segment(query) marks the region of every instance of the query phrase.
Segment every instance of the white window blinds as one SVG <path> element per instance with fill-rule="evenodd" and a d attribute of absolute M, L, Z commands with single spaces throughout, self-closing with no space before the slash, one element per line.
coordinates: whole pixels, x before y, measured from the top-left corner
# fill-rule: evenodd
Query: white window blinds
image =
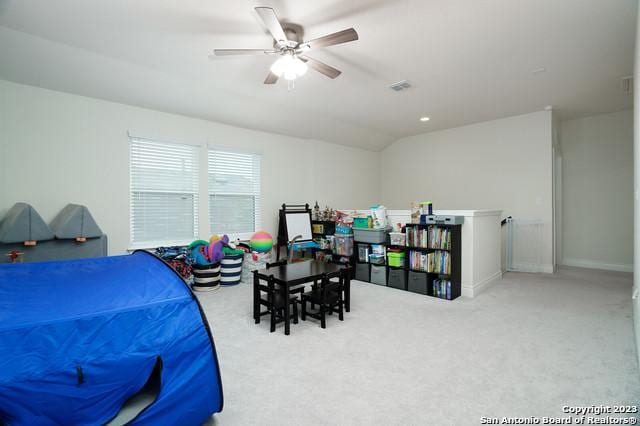
<path fill-rule="evenodd" d="M 261 209 L 260 190 L 260 171 L 261 155 L 223 151 L 210 149 L 208 153 L 208 171 L 209 213 L 210 229 L 213 234 L 229 234 L 239 238 L 247 238 L 260 227 L 260 213 Z"/>
<path fill-rule="evenodd" d="M 198 162 L 197 157 L 198 147 L 187 145 L 150 141 L 142 139 L 132 138 L 130 144 L 130 151 L 131 241 L 134 246 L 165 244 L 177 244 L 191 241 L 198 236 Z"/>

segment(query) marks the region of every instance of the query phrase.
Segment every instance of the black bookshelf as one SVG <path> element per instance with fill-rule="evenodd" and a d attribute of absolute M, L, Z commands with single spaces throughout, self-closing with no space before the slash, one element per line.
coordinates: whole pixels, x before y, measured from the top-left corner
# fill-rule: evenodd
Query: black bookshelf
<path fill-rule="evenodd" d="M 325 259 L 332 263 L 342 264 L 351 267 L 351 279 L 355 273 L 353 269 L 356 260 L 355 251 L 355 245 L 351 256 L 336 254 L 332 248 L 313 248 L 312 255 L 314 259 L 318 258 L 317 253 L 322 252 L 326 253 L 327 257 Z M 335 230 L 336 226 L 335 221 L 317 220 L 312 220 L 312 235 L 314 239 L 326 239 L 326 237 L 335 235 Z"/>
<path fill-rule="evenodd" d="M 389 287 L 434 297 L 438 297 L 434 292 L 433 284 L 434 280 L 450 280 L 450 298 L 447 297 L 446 290 L 441 300 L 453 300 L 461 296 L 461 225 L 431 224 L 406 224 L 405 232 L 415 229 L 427 231 L 427 237 L 431 228 L 447 229 L 450 233 L 451 243 L 445 248 L 434 248 L 429 246 L 429 239 L 423 243 L 426 247 L 389 244 L 388 237 L 386 243 L 377 243 L 385 246 L 385 262 L 387 285 Z M 449 273 L 433 272 L 428 272 L 428 263 L 425 270 L 413 269 L 410 260 L 410 255 L 412 251 L 428 254 L 440 251 L 450 256 L 450 268 Z M 356 279 L 371 282 L 371 263 L 360 261 L 359 252 L 359 247 L 363 245 L 369 246 L 373 243 L 355 241 L 354 244 Z M 404 264 L 400 266 L 390 266 L 386 255 L 391 249 L 405 253 Z"/>
<path fill-rule="evenodd" d="M 451 240 L 450 246 L 446 248 L 438 248 L 430 247 L 430 243 L 429 239 L 424 243 L 419 246 L 394 246 L 399 248 L 402 247 L 405 251 L 405 271 L 407 275 L 407 290 L 412 291 L 409 287 L 411 279 L 410 274 L 426 274 L 427 285 L 426 290 L 426 295 L 436 297 L 433 287 L 434 280 L 446 280 L 450 281 L 450 298 L 440 297 L 444 300 L 453 300 L 461 295 L 461 225 L 435 224 L 406 224 L 405 232 L 411 232 L 414 228 L 420 231 L 426 230 L 428 235 L 430 229 L 445 229 L 450 232 Z M 426 270 L 413 270 L 411 266 L 410 255 L 411 251 L 419 251 L 428 253 L 446 252 L 450 258 L 450 273 L 432 272 L 428 272 L 428 264 Z M 406 243 L 410 242 L 407 238 Z"/>

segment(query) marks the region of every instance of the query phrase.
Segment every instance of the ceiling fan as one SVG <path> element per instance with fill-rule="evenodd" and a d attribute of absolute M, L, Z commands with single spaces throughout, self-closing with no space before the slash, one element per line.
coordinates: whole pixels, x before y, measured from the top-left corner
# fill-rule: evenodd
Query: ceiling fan
<path fill-rule="evenodd" d="M 273 55 L 280 56 L 272 65 L 269 72 L 263 84 L 275 84 L 280 77 L 290 81 L 306 73 L 308 66 L 330 78 L 334 79 L 340 75 L 342 71 L 306 55 L 311 49 L 326 47 L 358 40 L 358 32 L 351 28 L 308 41 L 303 41 L 303 31 L 301 26 L 294 24 L 281 24 L 272 8 L 268 7 L 256 7 L 255 9 L 274 39 L 273 48 L 267 49 L 214 49 L 214 56 L 245 55 Z"/>

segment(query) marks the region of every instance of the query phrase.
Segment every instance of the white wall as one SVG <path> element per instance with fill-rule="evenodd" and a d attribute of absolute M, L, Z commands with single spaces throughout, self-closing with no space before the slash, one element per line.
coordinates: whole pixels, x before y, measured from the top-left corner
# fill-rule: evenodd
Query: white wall
<path fill-rule="evenodd" d="M 129 247 L 129 149 L 128 130 L 139 136 L 161 140 L 202 145 L 203 155 L 207 144 L 262 153 L 263 228 L 276 236 L 278 207 L 283 203 L 318 202 L 332 206 L 366 207 L 378 201 L 379 189 L 376 181 L 370 180 L 378 171 L 378 153 L 319 141 L 313 141 L 244 129 L 207 121 L 21 85 L 0 80 L 0 140 L 6 146 L 0 162 L 4 176 L 11 176 L 11 182 L 1 178 L 6 193 L 4 199 L 0 196 L 0 216 L 16 201 L 30 202 L 48 222 L 69 202 L 86 204 L 110 240 L 110 254 L 122 253 Z M 201 184 L 200 218 L 207 218 L 207 197 Z M 209 238 L 207 219 L 200 219 L 200 236 Z M 358 191 L 352 190 L 357 181 Z"/>
<path fill-rule="evenodd" d="M 633 262 L 635 271 L 640 271 L 640 167 L 640 83 L 640 46 L 640 31 L 636 30 L 636 38 L 634 64 L 634 129 L 633 147 L 634 153 L 634 229 L 634 253 Z M 634 273 L 634 285 L 632 291 L 634 326 L 636 345 L 636 353 L 640 367 L 640 273 Z M 640 28 L 640 8 L 637 13 L 637 23 L 636 28 Z"/>
<path fill-rule="evenodd" d="M 633 270 L 633 160 L 633 110 L 588 117 L 561 122 L 561 144 L 563 156 L 563 256 L 561 263 L 567 265 L 626 271 Z"/>
<path fill-rule="evenodd" d="M 543 222 L 542 250 L 540 254 L 543 270 L 549 272 L 553 271 L 552 204 L 552 112 L 543 111 L 493 121 L 419 135 L 402 139 L 383 150 L 381 154 L 382 191 L 381 200 L 388 208 L 397 209 L 408 208 L 410 201 L 432 200 L 436 209 L 478 209 L 503 210 L 503 215 L 525 220 L 539 220 Z"/>

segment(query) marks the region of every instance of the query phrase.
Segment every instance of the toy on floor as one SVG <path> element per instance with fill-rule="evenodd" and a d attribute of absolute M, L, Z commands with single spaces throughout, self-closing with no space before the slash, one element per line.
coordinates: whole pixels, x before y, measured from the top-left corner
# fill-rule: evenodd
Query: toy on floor
<path fill-rule="evenodd" d="M 271 234 L 265 231 L 259 231 L 254 233 L 250 240 L 250 246 L 252 250 L 261 253 L 268 252 L 272 250 L 273 244 L 273 239 Z"/>
<path fill-rule="evenodd" d="M 22 256 L 25 254 L 22 252 L 20 252 L 16 250 L 13 250 L 6 254 L 10 259 L 11 263 L 15 263 L 22 262 Z"/>
<path fill-rule="evenodd" d="M 158 383 L 153 401 L 132 420 L 131 425 L 201 425 L 213 414 L 222 410 L 223 396 L 218 361 L 208 323 L 197 300 L 173 270 L 150 252 L 137 251 L 130 255 L 59 261 L 0 265 L 0 322 L 2 328 L 0 338 L 0 423 L 10 425 L 104 425 L 118 415 L 124 403 L 148 383 Z"/>

